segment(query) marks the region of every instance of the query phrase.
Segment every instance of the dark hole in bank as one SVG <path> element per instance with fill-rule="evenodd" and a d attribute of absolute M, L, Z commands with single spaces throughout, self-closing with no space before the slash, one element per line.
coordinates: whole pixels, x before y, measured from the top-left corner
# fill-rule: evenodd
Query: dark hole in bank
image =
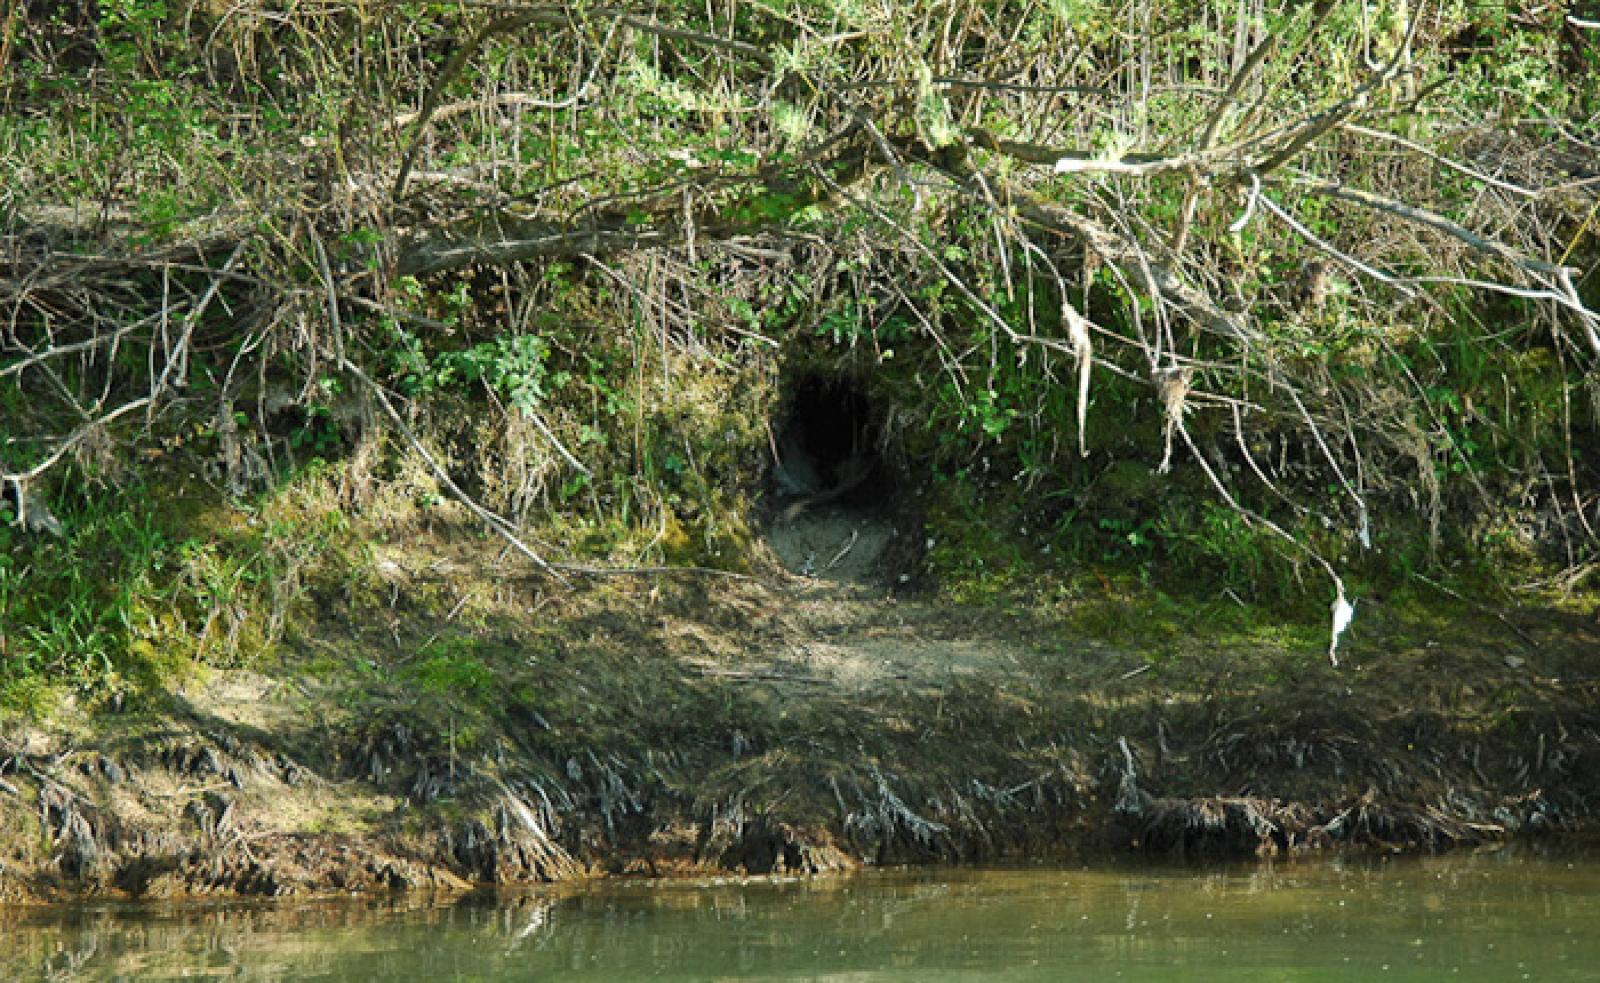
<path fill-rule="evenodd" d="M 859 385 L 846 378 L 811 374 L 798 378 L 791 387 L 774 430 L 775 458 L 770 474 L 770 491 L 779 510 L 831 504 L 848 507 L 861 507 L 882 499 L 887 479 L 879 457 L 879 427 L 872 403 Z"/>

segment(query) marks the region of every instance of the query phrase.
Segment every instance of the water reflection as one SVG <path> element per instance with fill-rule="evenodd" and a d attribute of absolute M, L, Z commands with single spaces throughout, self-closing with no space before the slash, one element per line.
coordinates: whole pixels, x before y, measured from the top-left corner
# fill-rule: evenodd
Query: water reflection
<path fill-rule="evenodd" d="M 1059 980 L 1063 979 L 1322 980 L 1380 976 L 1391 979 L 1593 979 L 1600 974 L 1600 855 L 1544 856 L 1506 853 L 1419 859 L 1305 862 L 1199 870 L 1168 868 L 951 870 L 777 883 L 624 883 L 432 904 L 414 900 L 281 906 L 100 906 L 48 911 L 0 910 L 0 979 L 9 981 L 316 980 L 496 981 L 562 979 Z"/>

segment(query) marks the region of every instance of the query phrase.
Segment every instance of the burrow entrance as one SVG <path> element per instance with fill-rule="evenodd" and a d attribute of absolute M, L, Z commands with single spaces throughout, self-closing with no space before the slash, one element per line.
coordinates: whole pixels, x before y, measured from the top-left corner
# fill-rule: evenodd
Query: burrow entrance
<path fill-rule="evenodd" d="M 772 426 L 772 462 L 768 472 L 767 495 L 769 506 L 767 542 L 787 570 L 805 576 L 842 582 L 877 583 L 889 580 L 887 554 L 896 537 L 893 474 L 881 455 L 881 414 L 859 382 L 840 376 L 806 372 L 788 383 Z"/>

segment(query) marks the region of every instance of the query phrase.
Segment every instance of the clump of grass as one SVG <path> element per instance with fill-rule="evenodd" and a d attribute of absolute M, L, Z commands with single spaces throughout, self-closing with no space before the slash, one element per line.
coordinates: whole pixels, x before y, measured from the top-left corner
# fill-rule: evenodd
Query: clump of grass
<path fill-rule="evenodd" d="M 246 664 L 280 640 L 304 577 L 312 570 L 338 570 L 345 581 L 359 568 L 347 521 L 329 497 L 327 475 L 305 474 L 247 504 L 219 502 L 210 489 L 175 478 L 104 489 L 78 500 L 65 497 L 55 506 L 64 531 L 60 537 L 34 536 L 0 523 L 0 708 L 41 714 L 69 693 L 88 699 L 91 705 L 116 704 L 153 692 L 207 666 Z"/>

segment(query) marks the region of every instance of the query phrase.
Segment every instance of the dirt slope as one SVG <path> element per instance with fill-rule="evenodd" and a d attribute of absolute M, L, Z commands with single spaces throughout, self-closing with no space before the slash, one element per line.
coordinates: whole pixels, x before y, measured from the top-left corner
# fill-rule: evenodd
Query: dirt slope
<path fill-rule="evenodd" d="M 1343 669 L 1329 668 L 1315 633 L 1232 627 L 1213 609 L 1177 619 L 1169 608 L 1111 595 L 968 607 L 904 590 L 914 545 L 880 512 L 831 506 L 778 519 L 769 532 L 773 564 L 758 577 L 691 575 L 616 579 L 552 595 L 496 566 L 471 539 L 380 552 L 376 603 L 321 596 L 276 663 L 212 672 L 153 704 L 9 726 L 0 740 L 0 898 L 15 900 L 97 895 L 298 894 L 464 886 L 618 873 L 817 871 L 870 863 L 1055 855 L 1129 848 L 1226 853 L 1357 845 L 1429 848 L 1581 826 L 1600 795 L 1600 715 L 1594 710 L 1596 626 L 1553 611 L 1518 615 L 1532 648 L 1496 618 L 1427 620 L 1368 599 Z M 443 688 L 419 690 L 420 670 L 435 663 L 453 668 Z"/>

